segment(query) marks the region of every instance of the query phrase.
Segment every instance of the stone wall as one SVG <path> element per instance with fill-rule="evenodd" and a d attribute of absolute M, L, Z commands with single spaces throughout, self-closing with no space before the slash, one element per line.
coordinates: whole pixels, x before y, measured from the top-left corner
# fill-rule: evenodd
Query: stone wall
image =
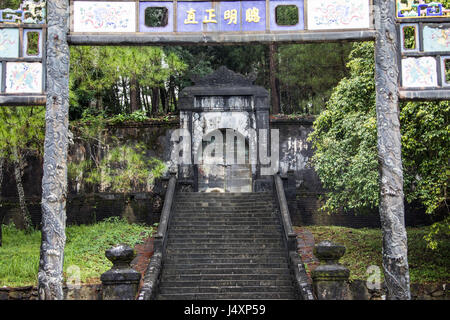
<path fill-rule="evenodd" d="M 368 289 L 366 285 L 366 281 L 360 280 L 355 280 L 348 283 L 347 289 L 347 293 L 346 300 L 386 300 L 386 289 L 384 283 L 382 284 L 380 289 Z M 419 284 L 413 283 L 410 288 L 411 290 L 411 300 L 450 300 L 447 288 L 447 284 L 443 283 L 425 284 Z"/>
<path fill-rule="evenodd" d="M 126 218 L 131 222 L 139 222 L 152 224 L 159 221 L 165 190 L 165 178 L 155 180 L 155 186 L 150 190 L 143 189 L 127 194 L 104 192 L 90 193 L 88 187 L 78 185 L 69 179 L 67 206 L 67 224 L 89 224 L 113 216 L 121 216 Z M 168 161 L 170 157 L 170 148 L 169 150 L 171 132 L 179 126 L 177 118 L 173 121 L 133 123 L 128 123 L 124 125 L 116 125 L 109 128 L 109 132 L 120 140 L 127 143 L 140 142 L 146 146 L 146 155 Z M 38 227 L 41 217 L 41 208 L 40 204 L 41 198 L 42 162 L 41 158 L 29 156 L 26 160 L 26 164 L 22 180 L 25 190 L 27 205 L 31 215 L 33 223 Z M 18 227 L 22 226 L 23 222 L 19 213 L 19 202 L 12 167 L 7 165 L 1 190 L 0 207 L 0 220 L 4 223 L 14 222 Z M 82 160 L 87 158 L 86 146 L 79 143 L 75 143 L 69 146 L 69 160 Z"/>
<path fill-rule="evenodd" d="M 313 117 L 298 119 L 271 119 L 271 129 L 279 129 L 280 137 L 280 173 L 284 180 L 284 184 L 290 212 L 293 225 L 333 225 L 357 228 L 369 227 L 380 228 L 380 221 L 378 209 L 362 212 L 353 212 L 330 214 L 324 213 L 319 210 L 324 202 L 321 198 L 326 195 L 316 171 L 311 166 L 310 161 L 314 153 L 311 143 L 307 141 L 308 136 L 312 131 Z M 436 219 L 440 219 L 439 215 L 434 217 L 424 214 L 425 210 L 420 205 L 405 203 L 405 221 L 407 226 L 429 225 Z"/>
<path fill-rule="evenodd" d="M 65 300 L 102 300 L 102 288 L 101 284 L 86 284 L 80 286 L 77 288 L 69 288 L 66 286 L 63 288 Z M 0 287 L 0 301 L 5 300 L 38 300 L 38 294 L 37 287 L 33 286 L 25 286 L 23 287 Z"/>
<path fill-rule="evenodd" d="M 280 143 L 280 174 L 285 177 L 285 188 L 293 225 L 335 225 L 351 227 L 380 227 L 378 209 L 368 212 L 344 213 L 329 215 L 318 211 L 324 191 L 316 173 L 309 163 L 314 151 L 307 138 L 312 129 L 313 118 L 302 118 L 300 119 L 271 119 L 271 129 L 279 129 Z M 125 216 L 131 221 L 152 223 L 159 221 L 165 189 L 163 180 L 158 180 L 152 190 L 138 190 L 128 195 L 103 192 L 94 194 L 80 192 L 84 188 L 70 182 L 67 206 L 68 224 L 90 223 L 112 216 Z M 111 134 L 124 142 L 143 142 L 147 147 L 147 155 L 169 162 L 170 156 L 170 137 L 173 130 L 179 128 L 179 119 L 174 119 L 167 122 L 157 122 L 153 121 L 118 125 L 109 128 Z M 36 225 L 40 222 L 40 207 L 42 168 L 42 160 L 36 157 L 27 157 L 23 180 L 29 210 Z M 12 167 L 7 167 L 1 193 L 0 219 L 5 223 L 13 221 L 20 226 L 21 222 L 15 182 Z M 406 224 L 410 226 L 425 225 L 434 222 L 420 206 L 406 204 Z M 69 159 L 81 159 L 87 157 L 85 145 L 75 144 L 70 147 Z"/>

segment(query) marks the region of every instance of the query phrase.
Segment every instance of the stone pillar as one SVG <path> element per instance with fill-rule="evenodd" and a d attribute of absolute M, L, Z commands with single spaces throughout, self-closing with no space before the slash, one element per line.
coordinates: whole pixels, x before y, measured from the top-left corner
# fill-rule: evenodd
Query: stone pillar
<path fill-rule="evenodd" d="M 398 93 L 399 74 L 398 55 L 400 43 L 395 22 L 396 10 L 396 1 L 388 0 L 375 0 L 374 7 L 376 32 L 375 51 L 376 108 L 377 114 L 378 154 L 380 177 L 380 196 L 379 207 L 381 226 L 383 233 L 383 266 L 387 291 L 387 299 L 392 300 L 411 300 L 407 245 L 407 234 L 405 226 L 403 180 L 403 171 L 401 149 L 401 140 Z"/>
<path fill-rule="evenodd" d="M 131 262 L 135 256 L 134 250 L 126 245 L 119 245 L 105 251 L 105 256 L 113 263 L 113 267 L 109 270 L 101 275 L 103 296 L 103 300 L 135 300 L 137 295 L 141 276 L 141 274 L 130 267 Z"/>
<path fill-rule="evenodd" d="M 345 254 L 345 246 L 340 245 L 327 241 L 323 241 L 315 246 L 314 253 L 321 263 L 312 273 L 313 285 L 314 291 L 318 300 L 344 300 L 346 297 L 347 282 L 350 273 L 348 269 L 339 263 L 339 259 Z"/>
<path fill-rule="evenodd" d="M 42 232 L 38 276 L 39 300 L 64 300 L 63 285 L 63 274 L 64 252 L 66 237 L 65 232 L 66 218 L 67 178 L 67 160 L 69 133 L 68 127 L 69 123 L 69 69 L 70 53 L 67 38 L 69 22 L 69 0 L 47 0 L 47 21 L 48 25 L 46 47 L 46 85 L 47 97 L 45 118 L 46 124 L 44 146 L 43 174 L 42 183 L 42 198 L 41 202 L 42 212 L 41 228 Z"/>

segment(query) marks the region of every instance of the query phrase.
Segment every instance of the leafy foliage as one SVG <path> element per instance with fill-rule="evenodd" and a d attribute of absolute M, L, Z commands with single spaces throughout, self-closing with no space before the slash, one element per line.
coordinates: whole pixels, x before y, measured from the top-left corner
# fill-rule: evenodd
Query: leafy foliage
<path fill-rule="evenodd" d="M 313 114 L 319 114 L 324 108 L 326 102 L 329 98 L 332 90 L 343 77 L 347 75 L 346 61 L 351 48 L 351 44 L 339 43 L 323 43 L 317 44 L 285 45 L 280 46 L 278 54 L 279 66 L 277 75 L 280 81 L 281 106 L 283 113 L 288 114 L 292 113 Z"/>
<path fill-rule="evenodd" d="M 344 78 L 335 89 L 327 105 L 327 109 L 318 116 L 314 124 L 314 131 L 309 137 L 316 149 L 313 159 L 314 166 L 324 186 L 328 190 L 326 203 L 323 209 L 332 212 L 337 211 L 341 208 L 347 209 L 364 209 L 378 206 L 379 197 L 376 127 L 374 74 L 373 63 L 373 47 L 371 43 L 356 44 L 350 56 L 350 61 L 348 65 L 350 72 L 349 78 Z"/>
<path fill-rule="evenodd" d="M 125 144 L 121 143 L 117 137 L 107 133 L 106 124 L 108 120 L 105 119 L 101 116 L 88 116 L 71 127 L 76 130 L 78 142 L 85 145 L 85 149 L 87 154 L 87 159 L 81 160 L 74 159 L 68 163 L 68 178 L 73 183 L 82 183 L 86 182 L 93 190 L 116 192 L 123 192 L 125 193 L 144 188 L 149 191 L 153 186 L 154 180 L 164 174 L 166 169 L 165 164 L 160 160 L 156 158 L 147 156 L 147 147 L 142 143 L 134 143 L 130 142 Z M 145 115 L 140 112 L 129 115 L 135 119 L 148 119 Z M 116 119 L 117 122 L 122 119 Z"/>
<path fill-rule="evenodd" d="M 25 153 L 37 153 L 41 154 L 43 145 L 45 128 L 45 107 L 2 107 L 0 110 L 0 156 L 9 158 L 11 160 L 15 160 L 13 149 L 17 149 L 20 154 L 25 155 Z"/>
<path fill-rule="evenodd" d="M 379 229 L 354 229 L 345 227 L 329 226 L 310 226 L 305 228 L 312 232 L 316 243 L 326 240 L 345 245 L 346 252 L 340 262 L 350 269 L 350 280 L 367 280 L 368 275 L 366 272 L 368 267 L 374 265 L 382 269 L 382 231 Z M 408 242 L 408 259 L 411 283 L 446 282 L 450 280 L 448 271 L 450 259 L 450 242 L 447 237 L 441 234 L 437 236 L 443 246 L 438 250 L 431 250 L 428 245 L 426 238 L 430 233 L 431 227 L 423 227 L 421 228 L 407 228 Z M 384 275 L 381 271 L 381 281 L 383 281 Z"/>
<path fill-rule="evenodd" d="M 377 151 L 377 134 L 376 125 L 373 42 L 355 44 L 348 65 L 350 72 L 349 77 L 342 80 L 334 90 L 327 104 L 327 108 L 317 119 L 314 124 L 315 131 L 310 137 L 316 150 L 313 163 L 319 176 L 328 192 L 326 201 L 323 209 L 329 212 L 352 209 L 360 212 L 377 206 L 379 201 L 379 181 Z M 403 161 L 405 176 L 405 195 L 408 202 L 418 201 L 424 205 L 427 213 L 433 213 L 443 206 L 448 208 L 446 203 L 449 172 L 448 160 L 450 155 L 450 133 L 448 120 L 449 112 L 449 102 L 408 103 L 402 104 L 400 113 L 403 151 Z M 440 226 L 436 225 L 434 229 L 448 232 L 447 219 Z M 436 247 L 432 240 L 432 234 L 429 235 L 430 245 Z"/>
<path fill-rule="evenodd" d="M 113 147 L 101 161 L 99 166 L 91 169 L 89 172 L 85 172 L 86 176 L 85 181 L 92 184 L 104 184 L 109 191 L 116 192 L 130 192 L 138 189 L 142 185 L 151 186 L 156 178 L 160 177 L 164 173 L 166 168 L 163 162 L 156 158 L 147 159 L 145 155 L 145 146 L 142 144 L 136 144 L 132 146 L 128 145 L 124 145 Z M 86 165 L 82 163 L 83 169 Z"/>
<path fill-rule="evenodd" d="M 70 100 L 71 109 L 70 111 L 71 119 L 78 119 L 83 115 L 90 114 L 97 115 L 102 112 L 106 115 L 113 115 L 126 112 L 131 113 L 135 111 L 130 109 L 130 104 L 141 102 L 141 105 L 150 93 L 150 88 L 165 88 L 170 78 L 178 75 L 187 66 L 173 53 L 165 53 L 160 47 L 104 47 L 79 46 L 71 48 L 71 58 L 70 87 L 71 91 Z M 135 96 L 131 96 L 134 89 Z"/>
<path fill-rule="evenodd" d="M 406 103 L 402 105 L 400 117 L 401 124 L 403 160 L 404 168 L 405 189 L 405 194 L 409 202 L 419 199 L 425 205 L 427 213 L 433 213 L 441 206 L 447 206 L 446 202 L 448 197 L 447 192 L 448 180 L 450 176 L 450 168 L 448 162 L 450 158 L 450 125 L 449 121 L 450 109 L 450 101 L 443 101 L 441 102 L 434 102 Z"/>

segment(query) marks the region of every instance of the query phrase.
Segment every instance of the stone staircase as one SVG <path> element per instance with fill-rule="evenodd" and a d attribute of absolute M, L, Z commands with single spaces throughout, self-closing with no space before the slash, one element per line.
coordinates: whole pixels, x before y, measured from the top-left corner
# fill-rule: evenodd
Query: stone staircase
<path fill-rule="evenodd" d="M 211 300 L 220 299 L 297 299 L 288 263 L 287 249 L 282 237 L 282 230 L 276 212 L 276 204 L 272 193 L 178 193 L 175 198 L 173 217 L 169 226 L 167 247 L 157 299 L 188 300 L 205 299 Z"/>

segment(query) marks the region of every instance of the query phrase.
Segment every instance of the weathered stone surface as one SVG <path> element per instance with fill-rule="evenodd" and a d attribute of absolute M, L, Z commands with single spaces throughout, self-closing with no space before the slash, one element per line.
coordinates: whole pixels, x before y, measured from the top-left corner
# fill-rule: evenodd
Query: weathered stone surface
<path fill-rule="evenodd" d="M 103 300 L 134 300 L 136 297 L 141 277 L 141 274 L 130 267 L 131 262 L 135 256 L 134 250 L 126 245 L 119 245 L 105 251 L 105 255 L 113 264 L 112 268 L 101 275 L 103 296 Z"/>
<path fill-rule="evenodd" d="M 260 159 L 257 157 L 260 138 L 258 129 L 269 129 L 269 103 L 268 92 L 264 88 L 253 85 L 254 79 L 249 79 L 222 67 L 210 75 L 195 79 L 196 85 L 184 89 L 180 94 L 179 102 L 180 116 L 180 128 L 185 129 L 191 140 L 184 142 L 191 153 L 191 164 L 185 164 L 178 169 L 180 180 L 193 180 L 194 191 L 215 192 L 250 192 L 256 189 L 266 189 L 264 183 L 256 184 L 255 180 L 260 178 L 260 167 L 254 159 Z M 243 163 L 229 163 L 225 160 L 230 143 L 224 141 L 223 132 L 219 130 L 231 132 L 243 143 L 249 158 Z M 206 159 L 202 156 L 210 154 L 203 151 L 205 141 L 225 142 L 223 164 L 216 154 L 213 159 Z M 168 167 L 175 167 L 174 163 Z M 174 158 L 178 159 L 177 154 Z"/>
<path fill-rule="evenodd" d="M 344 255 L 346 250 L 345 246 L 337 244 L 332 243 L 334 242 L 328 241 L 323 241 L 316 245 L 315 244 L 314 252 L 315 256 L 322 262 L 322 261 L 328 264 L 334 263 L 338 263 L 339 259 Z"/>
<path fill-rule="evenodd" d="M 396 2 L 391 0 L 376 0 L 374 4 L 376 33 L 375 50 L 376 111 L 377 115 L 378 149 L 378 156 L 380 167 L 380 195 L 379 208 L 381 224 L 383 232 L 383 268 L 388 290 L 388 299 L 397 300 L 411 300 L 408 259 L 407 252 L 407 235 L 405 227 L 402 159 L 401 152 L 401 139 L 399 113 L 399 85 L 398 47 L 400 43 L 395 20 Z"/>
<path fill-rule="evenodd" d="M 347 289 L 347 283 L 350 273 L 348 269 L 343 265 L 339 264 L 339 260 L 345 252 L 345 247 L 341 245 L 335 244 L 329 241 L 323 241 L 315 246 L 314 251 L 315 255 L 320 261 L 320 265 L 312 271 L 313 287 L 318 300 L 344 300 L 348 296 Z"/>
<path fill-rule="evenodd" d="M 41 225 L 42 236 L 38 276 L 39 296 L 41 300 L 63 300 L 63 265 L 65 241 L 67 182 L 68 127 L 69 93 L 69 71 L 70 53 L 67 38 L 69 23 L 69 0 L 48 0 L 47 4 L 48 22 L 46 48 L 47 52 L 46 89 L 47 89 L 46 124 L 44 147 L 44 156 L 42 186 L 42 220 Z"/>

